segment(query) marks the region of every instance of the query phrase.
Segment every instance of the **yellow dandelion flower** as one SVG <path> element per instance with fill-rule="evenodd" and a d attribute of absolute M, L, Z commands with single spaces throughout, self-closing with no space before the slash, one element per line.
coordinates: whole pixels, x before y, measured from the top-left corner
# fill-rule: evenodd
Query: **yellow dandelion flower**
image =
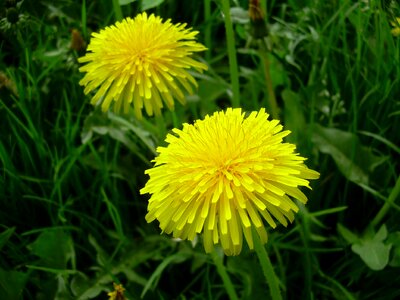
<path fill-rule="evenodd" d="M 184 124 L 182 130 L 172 129 L 174 134 L 167 134 L 167 147 L 158 147 L 154 167 L 146 171 L 150 178 L 144 188 L 139 192 L 151 194 L 148 205 L 147 223 L 157 219 L 163 231 L 177 238 L 193 240 L 197 234 L 203 233 L 203 241 L 206 252 L 211 252 L 215 244 L 221 244 L 226 255 L 237 255 L 241 252 L 244 236 L 250 248 L 253 249 L 252 226 L 255 228 L 262 242 L 267 243 L 266 223 L 274 229 L 278 222 L 286 226 L 294 220 L 294 213 L 299 210 L 292 197 L 305 204 L 308 198 L 300 191 L 299 186 L 309 187 L 309 179 L 316 179 L 320 176 L 318 172 L 308 169 L 304 163 L 305 159 L 297 154 L 295 145 L 283 142 L 283 138 L 290 133 L 281 126 L 277 120 L 269 121 L 265 109 L 245 115 L 239 107 L 222 112 L 217 112 L 203 120 L 198 120 L 192 125 Z"/>
<path fill-rule="evenodd" d="M 87 63 L 78 70 L 87 73 L 79 83 L 85 87 L 84 91 L 85 95 L 97 89 L 90 103 L 94 104 L 101 103 L 102 111 L 107 111 L 112 104 L 115 112 L 123 111 L 127 113 L 132 105 L 137 118 L 141 118 L 143 106 L 148 115 L 159 115 L 164 102 L 169 109 L 174 109 L 174 98 L 183 104 L 185 102 L 184 89 L 190 94 L 193 93 L 193 86 L 197 87 L 196 81 L 188 71 L 192 68 L 200 72 L 207 69 L 206 65 L 191 58 L 192 53 L 207 50 L 202 44 L 196 42 L 195 37 L 199 32 L 186 28 L 186 24 L 172 24 L 170 20 L 164 22 L 161 18 L 153 15 L 149 16 L 144 12 L 133 19 L 129 17 L 113 25 L 93 34 L 85 56 L 79 58 L 79 63 Z"/>
<path fill-rule="evenodd" d="M 110 300 L 126 300 L 126 298 L 124 295 L 125 287 L 124 289 L 122 284 L 116 284 L 115 282 L 113 283 L 114 291 L 108 293 L 109 299 Z"/>
<path fill-rule="evenodd" d="M 400 18 L 397 17 L 396 19 L 395 17 L 395 21 L 392 21 L 391 24 L 393 26 L 393 30 L 392 28 L 391 32 L 393 36 L 400 36 Z"/>

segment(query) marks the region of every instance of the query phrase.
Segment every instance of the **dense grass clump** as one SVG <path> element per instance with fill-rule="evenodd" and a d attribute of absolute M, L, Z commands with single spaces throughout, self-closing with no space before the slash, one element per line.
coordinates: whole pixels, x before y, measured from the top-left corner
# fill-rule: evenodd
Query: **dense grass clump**
<path fill-rule="evenodd" d="M 2 0 L 0 7 L 0 299 L 106 299 L 115 282 L 123 285 L 126 299 L 225 299 L 232 296 L 232 287 L 240 299 L 267 299 L 270 292 L 255 252 L 244 246 L 239 256 L 210 256 L 205 253 L 200 236 L 192 242 L 178 240 L 160 232 L 157 223 L 146 223 L 148 196 L 139 194 L 149 178 L 143 172 L 152 167 L 157 147 L 166 145 L 165 136 L 173 129 L 233 106 L 249 112 L 264 108 L 291 133 L 285 140 L 297 145 L 297 151 L 308 160 L 304 163 L 321 174 L 320 179 L 311 183 L 312 190 L 302 189 L 308 198 L 307 206 L 296 202 L 300 209 L 292 225 L 268 231 L 267 249 L 284 299 L 400 299 L 400 227 L 399 223 L 400 167 L 400 35 L 400 9 L 398 1 L 291 1 L 228 1 L 224 0 L 186 1 L 20 1 Z M 208 48 L 204 53 L 197 53 L 194 58 L 209 67 L 203 74 L 189 71 L 199 84 L 193 95 L 186 95 L 186 106 L 176 102 L 174 111 L 163 108 L 161 116 L 136 118 L 134 113 L 122 114 L 101 111 L 100 107 L 89 105 L 91 95 L 84 95 L 78 61 L 85 53 L 91 34 L 128 16 L 133 18 L 143 10 L 175 23 L 183 23 L 199 32 L 197 40 Z M 248 12 L 249 5 L 259 5 L 259 17 L 254 11 Z"/>

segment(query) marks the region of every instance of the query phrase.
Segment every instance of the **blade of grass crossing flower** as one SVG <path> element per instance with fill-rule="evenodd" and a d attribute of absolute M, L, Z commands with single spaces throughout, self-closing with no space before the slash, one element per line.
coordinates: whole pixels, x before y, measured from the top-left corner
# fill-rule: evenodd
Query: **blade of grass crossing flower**
<path fill-rule="evenodd" d="M 254 242 L 254 246 L 255 250 L 260 262 L 263 272 L 269 286 L 272 300 L 282 300 L 282 296 L 279 287 L 279 280 L 275 273 L 267 252 L 264 246 L 260 240 L 260 238 L 256 231 L 254 227 L 252 227 L 252 233 Z"/>

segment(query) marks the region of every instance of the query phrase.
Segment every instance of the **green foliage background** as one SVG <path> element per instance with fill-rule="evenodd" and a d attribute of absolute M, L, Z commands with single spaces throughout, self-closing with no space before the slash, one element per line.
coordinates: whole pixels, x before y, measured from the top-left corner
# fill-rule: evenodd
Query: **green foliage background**
<path fill-rule="evenodd" d="M 146 181 L 144 170 L 150 167 L 157 147 L 170 129 L 230 106 L 232 94 L 224 23 L 220 1 L 105 1 L 19 1 L 1 0 L 0 8 L 0 299 L 106 299 L 113 282 L 122 282 L 130 299 L 227 299 L 226 291 L 211 259 L 205 254 L 200 241 L 188 242 L 177 241 L 159 233 L 158 225 L 145 223 L 147 198 L 137 193 Z M 324 1 L 260 1 L 267 12 L 268 32 L 266 53 L 252 37 L 247 11 L 248 1 L 231 1 L 231 14 L 234 24 L 241 107 L 245 110 L 271 109 L 265 79 L 265 60 L 269 61 L 271 76 L 282 122 L 292 133 L 288 140 L 297 144 L 301 155 L 309 158 L 307 164 L 321 173 L 321 179 L 312 183 L 313 191 L 307 193 L 310 202 L 300 212 L 292 226 L 271 231 L 267 247 L 286 299 L 398 299 L 400 295 L 400 231 L 399 218 L 400 92 L 400 40 L 390 32 L 400 14 L 398 1 L 350 1 L 346 0 Z M 196 76 L 200 85 L 197 94 L 189 97 L 187 106 L 177 105 L 174 113 L 165 110 L 163 119 L 146 118 L 139 122 L 132 117 L 101 113 L 92 107 L 78 83 L 81 77 L 77 58 L 85 53 L 84 45 L 71 50 L 71 34 L 79 32 L 87 44 L 91 34 L 125 16 L 134 16 L 144 9 L 176 22 L 183 22 L 199 31 L 199 40 L 210 49 L 201 57 L 209 66 L 209 71 Z M 225 266 L 241 299 L 268 299 L 269 293 L 255 254 L 245 248 L 240 256 L 224 258 Z"/>

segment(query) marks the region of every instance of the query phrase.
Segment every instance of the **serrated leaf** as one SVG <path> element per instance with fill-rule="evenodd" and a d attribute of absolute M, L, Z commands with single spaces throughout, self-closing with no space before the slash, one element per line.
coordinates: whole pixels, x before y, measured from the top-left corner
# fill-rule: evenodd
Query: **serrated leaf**
<path fill-rule="evenodd" d="M 358 138 L 355 134 L 332 128 L 326 128 L 319 125 L 315 125 L 312 140 L 321 152 L 331 155 L 342 174 L 349 180 L 358 184 L 369 185 L 369 177 L 375 167 L 379 165 L 384 160 L 380 157 L 374 155 L 370 149 L 361 145 Z"/>

